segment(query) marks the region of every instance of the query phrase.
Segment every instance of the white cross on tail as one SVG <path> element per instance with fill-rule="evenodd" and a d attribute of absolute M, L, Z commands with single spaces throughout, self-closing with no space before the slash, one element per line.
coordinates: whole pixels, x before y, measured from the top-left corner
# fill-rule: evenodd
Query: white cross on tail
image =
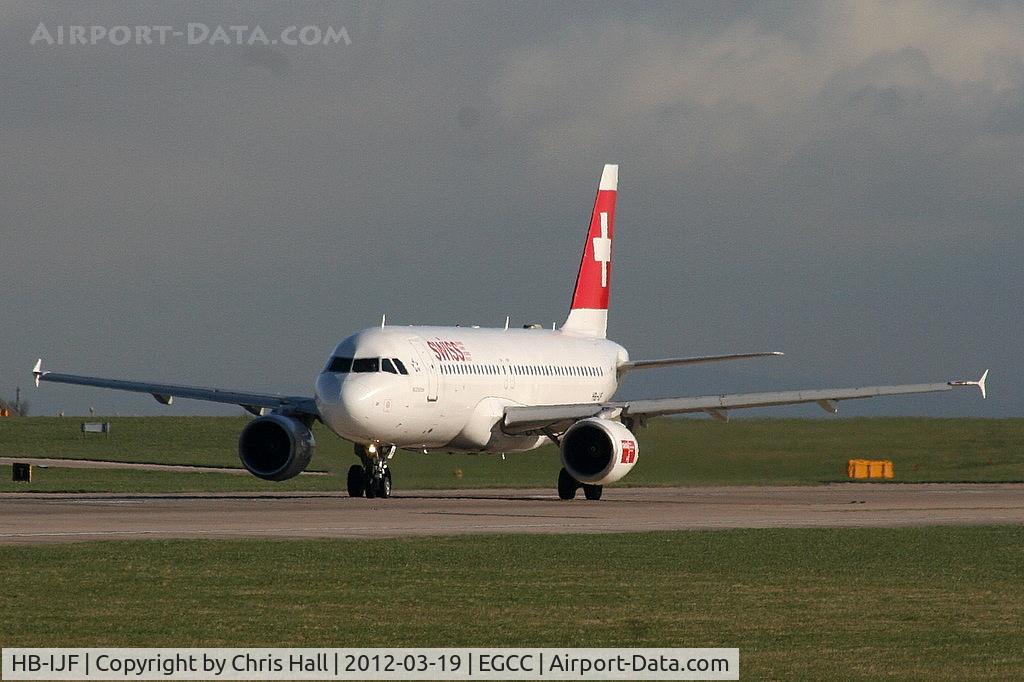
<path fill-rule="evenodd" d="M 607 212 L 600 212 L 601 236 L 593 238 L 594 260 L 601 263 L 601 286 L 607 289 L 607 271 L 608 265 L 611 259 L 611 239 L 608 238 L 608 216 Z"/>

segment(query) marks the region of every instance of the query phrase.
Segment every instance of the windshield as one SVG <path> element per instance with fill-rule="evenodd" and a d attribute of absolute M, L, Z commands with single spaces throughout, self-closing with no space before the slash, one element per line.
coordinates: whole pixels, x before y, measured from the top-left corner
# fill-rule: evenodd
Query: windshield
<path fill-rule="evenodd" d="M 371 373 L 384 372 L 394 374 L 408 375 L 405 365 L 398 358 L 368 358 L 332 357 L 323 372 L 340 373 Z"/>
<path fill-rule="evenodd" d="M 349 372 L 352 364 L 352 358 L 348 357 L 333 357 L 329 362 L 325 372 L 344 373 Z"/>

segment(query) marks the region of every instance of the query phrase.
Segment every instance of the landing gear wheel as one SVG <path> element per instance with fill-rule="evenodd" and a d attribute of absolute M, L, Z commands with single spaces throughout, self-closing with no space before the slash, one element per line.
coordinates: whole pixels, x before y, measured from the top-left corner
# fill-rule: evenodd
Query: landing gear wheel
<path fill-rule="evenodd" d="M 603 486 L 599 485 L 594 485 L 584 484 L 583 488 L 586 500 L 600 500 L 603 490 Z"/>
<path fill-rule="evenodd" d="M 347 490 L 350 497 L 363 497 L 366 490 L 366 480 L 363 467 L 360 465 L 352 465 L 348 471 L 347 480 Z"/>
<path fill-rule="evenodd" d="M 384 498 L 389 498 L 392 490 L 392 482 L 390 470 L 385 470 L 383 475 L 379 480 L 375 482 L 377 487 L 376 494 L 377 492 L 377 497 Z"/>
<path fill-rule="evenodd" d="M 569 474 L 564 467 L 559 471 L 557 486 L 559 498 L 563 500 L 570 500 L 575 498 L 577 491 L 581 484 Z"/>

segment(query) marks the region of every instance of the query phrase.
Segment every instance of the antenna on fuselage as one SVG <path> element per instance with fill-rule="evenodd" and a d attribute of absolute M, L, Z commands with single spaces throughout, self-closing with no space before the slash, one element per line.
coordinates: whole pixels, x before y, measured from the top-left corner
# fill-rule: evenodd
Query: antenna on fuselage
<path fill-rule="evenodd" d="M 382 314 L 381 325 L 382 330 L 385 327 L 386 323 L 386 313 Z"/>

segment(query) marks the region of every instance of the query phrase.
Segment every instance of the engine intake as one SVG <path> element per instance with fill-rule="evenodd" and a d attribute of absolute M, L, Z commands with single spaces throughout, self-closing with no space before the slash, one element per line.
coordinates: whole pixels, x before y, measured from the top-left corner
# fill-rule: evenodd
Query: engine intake
<path fill-rule="evenodd" d="M 239 437 L 239 457 L 244 467 L 252 474 L 262 479 L 274 481 L 283 481 L 298 475 L 308 467 L 315 448 L 315 441 L 311 430 L 302 421 L 282 415 L 272 414 L 255 419 L 244 428 Z"/>
<path fill-rule="evenodd" d="M 561 453 L 563 466 L 572 477 L 584 484 L 603 485 L 618 481 L 631 470 L 637 461 L 639 450 L 636 438 L 631 431 L 619 422 L 597 418 L 591 418 L 577 422 L 564 433 L 561 443 Z"/>

